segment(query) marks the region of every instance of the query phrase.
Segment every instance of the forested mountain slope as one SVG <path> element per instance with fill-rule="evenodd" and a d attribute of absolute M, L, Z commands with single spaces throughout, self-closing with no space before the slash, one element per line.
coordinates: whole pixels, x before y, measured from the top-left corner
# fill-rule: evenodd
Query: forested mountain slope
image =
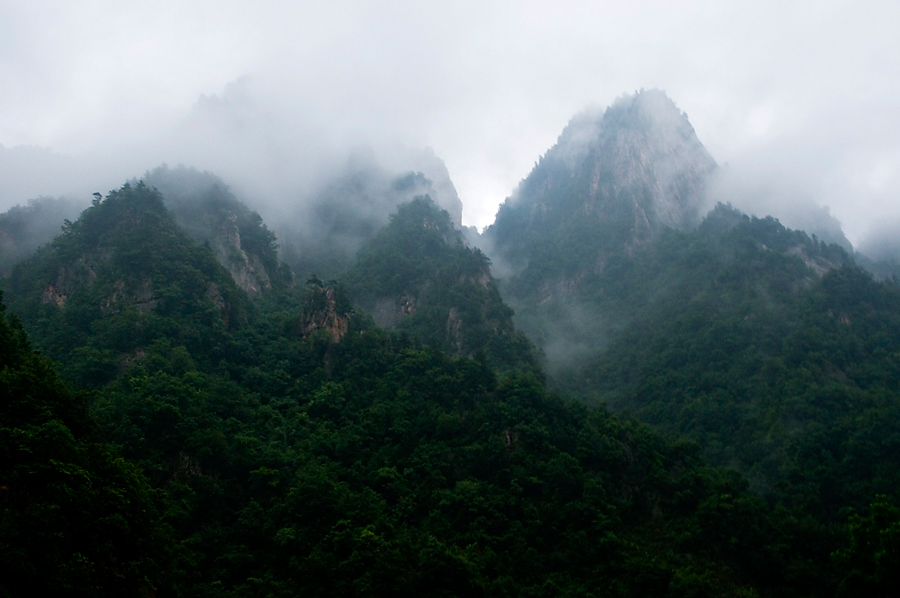
<path fill-rule="evenodd" d="M 892 425 L 900 414 L 900 287 L 878 281 L 856 266 L 840 247 L 822 245 L 773 221 L 741 217 L 733 228 L 721 226 L 729 210 L 720 206 L 696 232 L 667 234 L 653 247 L 627 264 L 619 280 L 619 297 L 594 297 L 594 310 L 617 313 L 623 303 L 634 306 L 629 323 L 587 362 L 558 376 L 581 394 L 627 410 L 673 434 L 697 439 L 712 462 L 733 467 L 748 475 L 757 491 L 799 503 L 822 518 L 835 518 L 845 506 L 864 507 L 876 493 L 900 494 L 900 439 Z"/>
<path fill-rule="evenodd" d="M 245 326 L 251 306 L 228 272 L 217 261 L 209 245 L 197 245 L 176 223 L 158 192 L 140 183 L 126 186 L 97 201 L 50 244 L 16 266 L 4 285 L 11 308 L 21 319 L 42 350 L 65 366 L 67 375 L 87 386 L 105 383 L 133 363 L 143 359 L 150 347 L 158 343 L 187 346 L 209 368 L 228 352 L 227 331 Z"/>
<path fill-rule="evenodd" d="M 385 225 L 398 206 L 420 195 L 429 195 L 440 208 L 448 212 L 454 227 L 461 228 L 462 205 L 444 164 L 429 150 L 414 153 L 401 163 L 408 165 L 400 170 L 382 165 L 370 151 L 358 151 L 308 197 L 298 197 L 295 204 L 276 209 L 280 223 L 277 229 L 284 258 L 299 276 L 305 277 L 314 274 L 323 279 L 332 279 L 353 265 L 357 251 Z M 410 171 L 409 163 L 416 168 Z"/>
<path fill-rule="evenodd" d="M 668 107 L 668 120 L 646 117 L 647 91 L 610 107 L 593 132 L 576 118 L 556 145 L 500 211 L 491 230 L 500 258 L 511 247 L 523 252 L 525 266 L 500 284 L 506 299 L 517 311 L 516 323 L 543 349 L 556 387 L 618 410 L 625 409 L 673 436 L 695 439 L 712 463 L 733 468 L 748 476 L 754 489 L 774 501 L 800 507 L 823 521 L 835 521 L 848 507 L 863 509 L 877 494 L 900 495 L 900 440 L 892 426 L 900 414 L 900 293 L 894 282 L 879 282 L 857 266 L 845 250 L 783 227 L 776 219 L 748 217 L 720 203 L 697 227 L 687 227 L 691 193 L 701 188 L 705 152 L 685 120 L 677 121 L 673 106 L 655 91 L 651 96 Z M 575 131 L 590 131 L 588 147 L 604 148 L 610 189 L 620 189 L 618 196 L 575 182 L 598 170 L 588 158 L 579 158 L 567 179 L 564 168 Z M 649 192 L 660 171 L 684 185 L 668 186 L 670 203 L 662 202 Z M 641 206 L 672 216 L 657 206 L 682 206 L 684 218 L 642 218 Z M 638 151 L 643 139 L 658 151 Z M 614 181 L 639 181 L 629 188 Z M 647 221 L 649 228 L 641 229 L 632 223 Z M 615 160 L 636 155 L 647 160 Z"/>
<path fill-rule="evenodd" d="M 0 303 L 0 596 L 56 595 L 93 596 L 148 595 L 172 562 L 170 528 L 161 519 L 162 496 L 152 488 L 138 467 L 122 460 L 102 438 L 98 437 L 88 413 L 88 396 L 69 391 L 56 376 L 51 361 L 33 351 L 23 331 Z"/>
<path fill-rule="evenodd" d="M 421 342 L 443 350 L 454 356 L 471 356 L 478 351 L 484 351 L 494 364 L 503 370 L 514 368 L 534 368 L 536 364 L 530 343 L 513 325 L 511 309 L 504 304 L 490 271 L 490 263 L 480 251 L 467 246 L 461 233 L 452 224 L 447 212 L 439 209 L 428 196 L 421 196 L 401 205 L 388 224 L 360 249 L 355 265 L 342 277 L 354 302 L 373 315 L 376 323 L 385 328 L 408 333 Z"/>
<path fill-rule="evenodd" d="M 493 255 L 517 271 L 510 288 L 516 295 L 545 301 L 566 294 L 579 285 L 582 277 L 603 271 L 609 259 L 621 253 L 630 253 L 666 227 L 681 229 L 699 223 L 707 178 L 716 166 L 685 116 L 663 92 L 656 90 L 641 91 L 633 96 L 621 98 L 603 112 L 595 107 L 573 117 L 557 141 L 499 209 L 494 223 L 484 233 Z"/>
<path fill-rule="evenodd" d="M 162 193 L 167 208 L 171 210 L 178 224 L 196 241 L 210 244 L 218 261 L 230 271 L 237 284 L 251 296 L 274 288 L 281 289 L 293 283 L 290 269 L 278 259 L 274 236 L 262 222 L 260 216 L 235 197 L 219 177 L 182 166 L 172 168 L 164 165 L 144 174 L 141 181 Z M 32 200 L 25 206 L 15 206 L 0 216 L 0 278 L 9 276 L 15 264 L 31 256 L 39 246 L 50 243 L 59 233 L 66 221 L 75 220 L 83 209 L 89 207 L 89 201 L 80 202 L 74 199 L 45 197 Z M 140 181 L 134 178 L 129 185 L 136 186 Z"/>
<path fill-rule="evenodd" d="M 748 493 L 740 478 L 706 467 L 693 446 L 666 441 L 639 423 L 548 394 L 535 373 L 516 373 L 500 380 L 483 359 L 453 359 L 440 351 L 385 332 L 353 315 L 330 285 L 273 292 L 251 304 L 207 246 L 198 245 L 179 228 L 156 192 L 141 184 L 123 187 L 89 209 L 53 244 L 16 269 L 6 288 L 40 348 L 59 356 L 68 375 L 96 387 L 87 400 L 99 441 L 137 465 L 163 500 L 158 521 L 147 510 L 151 529 L 128 527 L 143 542 L 163 533 L 161 569 L 146 571 L 144 593 L 157 595 L 486 596 L 591 595 L 824 595 L 841 576 L 827 568 L 829 551 L 841 545 L 838 537 L 795 514 L 775 512 Z M 307 326 L 330 301 L 346 322 L 339 333 Z M 5 440 L 19 438 L 30 423 L 4 413 Z M 482 268 L 483 256 L 451 243 L 455 258 Z M 1 547 L 8 554 L 30 550 L 27 537 L 19 533 Z M 434 218 L 434 206 L 419 200 L 394 220 L 411 213 Z M 45 540 L 47 555 L 75 537 L 67 532 Z M 2 490 L 4 526 L 17 515 Z M 55 457 L 35 453 L 36 462 L 45 467 Z M 96 593 L 116 591 L 115 579 Z"/>
<path fill-rule="evenodd" d="M 895 278 L 880 282 L 859 267 L 844 249 L 782 226 L 776 219 L 748 217 L 730 206 L 720 204 L 700 221 L 704 183 L 715 167 L 685 118 L 661 92 L 642 92 L 620 100 L 603 113 L 589 111 L 574 118 L 555 145 L 498 211 L 496 222 L 478 239 L 507 273 L 499 282 L 504 299 L 516 310 L 516 324 L 543 350 L 553 386 L 576 398 L 626 411 L 673 437 L 693 439 L 711 462 L 743 472 L 755 492 L 791 512 L 802 512 L 825 528 L 844 520 L 849 511 L 866 512 L 868 504 L 888 505 L 900 495 L 900 454 L 895 423 L 900 415 L 900 293 Z M 855 519 L 862 529 L 893 529 L 897 509 L 882 506 L 871 510 L 871 520 Z M 880 545 L 887 563 L 900 551 L 866 537 L 856 547 Z M 890 268 L 856 257 L 882 277 Z"/>
<path fill-rule="evenodd" d="M 294 282 L 289 267 L 280 261 L 277 254 L 274 234 L 263 223 L 261 217 L 236 198 L 220 178 L 211 174 L 180 166 L 173 169 L 163 165 L 145 174 L 142 180 L 144 184 L 159 191 L 179 226 L 197 242 L 210 244 L 218 261 L 229 270 L 236 284 L 252 297 L 267 291 L 284 289 Z M 137 185 L 139 181 L 133 180 L 131 185 Z"/>
<path fill-rule="evenodd" d="M 7 277 L 15 264 L 31 255 L 42 245 L 49 242 L 58 235 L 65 220 L 74 220 L 90 203 L 86 200 L 82 202 L 65 198 L 42 197 L 29 201 L 26 206 L 16 205 L 0 215 L 0 278 Z"/>

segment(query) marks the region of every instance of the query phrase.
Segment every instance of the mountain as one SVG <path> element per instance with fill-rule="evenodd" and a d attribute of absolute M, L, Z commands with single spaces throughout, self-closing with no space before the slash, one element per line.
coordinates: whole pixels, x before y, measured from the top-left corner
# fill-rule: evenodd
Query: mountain
<path fill-rule="evenodd" d="M 490 261 L 478 250 L 467 246 L 462 234 L 453 224 L 448 213 L 438 208 L 428 196 L 420 196 L 405 204 L 401 204 L 386 226 L 360 248 L 355 265 L 343 276 L 349 294 L 356 304 L 372 314 L 376 324 L 384 328 L 408 333 L 422 342 L 441 349 L 453 356 L 472 356 L 478 351 L 485 351 L 495 365 L 504 370 L 517 367 L 535 367 L 535 362 L 530 344 L 514 327 L 511 309 L 504 304 L 490 271 Z"/>
<path fill-rule="evenodd" d="M 900 496 L 900 462 L 895 455 L 896 434 L 883 424 L 898 418 L 900 387 L 896 359 L 900 345 L 900 292 L 894 282 L 880 282 L 861 269 L 845 249 L 783 226 L 777 219 L 749 217 L 721 203 L 700 220 L 704 179 L 715 167 L 685 118 L 661 92 L 651 91 L 620 100 L 602 114 L 587 112 L 573 119 L 556 144 L 500 209 L 485 238 L 498 260 L 512 271 L 499 285 L 504 298 L 516 311 L 516 323 L 542 350 L 553 387 L 572 396 L 631 413 L 667 435 L 695 440 L 712 464 L 735 469 L 747 477 L 753 490 L 774 503 L 799 508 L 831 526 L 850 509 L 864 511 L 876 495 Z"/>
<path fill-rule="evenodd" d="M 129 184 L 135 186 L 140 182 L 161 192 L 166 206 L 174 214 L 177 224 L 198 242 L 210 244 L 219 262 L 229 270 L 237 284 L 252 297 L 273 289 L 283 289 L 293 283 L 291 269 L 278 259 L 274 234 L 268 230 L 257 213 L 252 211 L 232 194 L 222 179 L 210 173 L 180 166 L 173 168 L 163 165 L 145 173 L 140 180 L 132 179 Z M 16 206 L 0 215 L 0 277 L 9 275 L 14 264 L 32 255 L 37 248 L 52 241 L 59 233 L 65 220 L 74 220 L 89 203 L 63 197 L 31 200 L 27 206 Z"/>
<path fill-rule="evenodd" d="M 245 325 L 250 310 L 246 295 L 235 283 L 228 271 L 218 263 L 210 245 L 198 245 L 178 226 L 159 193 L 141 182 L 112 192 L 83 212 L 77 221 L 67 223 L 63 233 L 27 260 L 19 263 L 5 283 L 11 309 L 18 314 L 44 351 L 51 357 L 77 369 L 67 373 L 87 386 L 106 382 L 131 363 L 142 358 L 148 346 L 162 339 L 191 346 L 211 364 L 221 358 L 227 331 Z"/>
<path fill-rule="evenodd" d="M 277 254 L 275 235 L 264 225 L 260 216 L 235 197 L 220 178 L 212 174 L 181 166 L 171 169 L 164 165 L 146 173 L 142 179 L 145 185 L 155 188 L 162 194 L 166 207 L 172 212 L 178 225 L 199 243 L 209 243 L 220 263 L 228 269 L 237 285 L 251 297 L 270 290 L 287 288 L 293 281 L 289 267 L 280 261 Z M 134 180 L 130 183 L 135 186 L 140 181 Z"/>
<path fill-rule="evenodd" d="M 387 333 L 356 314 L 336 285 L 310 279 L 306 289 L 289 288 L 261 294 L 251 304 L 207 244 L 199 244 L 179 226 L 157 191 L 140 182 L 112 192 L 84 212 L 59 238 L 16 267 L 6 285 L 11 305 L 42 350 L 60 360 L 63 373 L 74 383 L 93 387 L 80 413 L 100 454 L 115 455 L 112 474 L 90 475 L 98 461 L 81 461 L 72 441 L 55 451 L 21 443 L 32 421 L 71 418 L 44 389 L 25 395 L 11 386 L 17 365 L 0 362 L 9 413 L 3 411 L 3 446 L 20 479 L 45 470 L 75 485 L 44 484 L 45 492 L 11 503 L 10 488 L 22 496 L 18 480 L 2 470 L 3 525 L 2 566 L 22 570 L 52 556 L 57 567 L 96 537 L 102 550 L 82 552 L 78 570 L 63 566 L 64 581 L 94 574 L 96 594 L 139 593 L 161 595 L 477 596 L 586 595 L 602 587 L 610 596 L 795 594 L 802 590 L 821 596 L 839 578 L 824 567 L 835 535 L 794 523 L 795 513 L 772 511 L 736 475 L 706 466 L 693 446 L 660 437 L 643 424 L 549 394 L 534 368 L 496 375 L 488 349 L 469 358 L 469 328 L 480 334 L 511 334 L 509 315 L 487 273 L 485 256 L 463 245 L 447 214 L 423 198 L 406 205 L 360 255 L 363 269 L 347 283 L 363 299 L 414 293 L 423 315 L 436 306 L 423 334 L 457 307 L 460 336 L 448 337 L 461 357 L 454 358 L 407 335 Z M 59 533 L 32 534 L 45 519 L 21 515 L 39 496 L 60 525 Z M 387 265 L 399 267 L 395 280 L 369 280 L 362 274 Z M 73 496 L 88 507 L 68 508 Z"/>
<path fill-rule="evenodd" d="M 389 222 L 389 216 L 396 211 L 398 205 L 421 195 L 428 195 L 443 209 L 447 211 L 455 228 L 461 229 L 462 204 L 442 161 L 429 151 L 414 153 L 405 157 L 394 167 L 382 165 L 371 152 L 361 150 L 356 153 L 310 197 L 303 199 L 278 218 L 282 221 L 276 230 L 282 245 L 283 258 L 298 273 L 306 276 L 314 274 L 323 279 L 331 279 L 351 266 L 360 247 Z M 420 170 L 399 170 L 402 166 L 411 164 Z"/>
<path fill-rule="evenodd" d="M 164 569 L 171 566 L 172 540 L 161 512 L 159 497 L 138 467 L 122 459 L 115 449 L 100 439 L 90 417 L 85 393 L 72 393 L 58 378 L 50 361 L 33 350 L 23 330 L 0 303 L 0 539 L 0 594 L 5 596 L 48 595 L 106 596 L 149 595 L 165 579 Z"/>
<path fill-rule="evenodd" d="M 863 508 L 877 494 L 900 494 L 900 464 L 895 455 L 896 434 L 878 422 L 895 421 L 900 383 L 896 361 L 900 345 L 900 291 L 895 284 L 880 282 L 854 264 L 850 255 L 836 245 L 826 245 L 769 218 L 757 220 L 720 204 L 695 231 L 669 231 L 612 270 L 592 296 L 582 295 L 581 313 L 612 323 L 604 329 L 604 339 L 582 355 L 583 361 L 569 360 L 555 373 L 559 386 L 590 400 L 627 410 L 666 433 L 696 440 L 711 462 L 741 471 L 755 490 L 771 499 L 794 503 L 823 519 L 835 520 L 846 507 Z"/>
<path fill-rule="evenodd" d="M 685 116 L 662 91 L 652 90 L 621 98 L 603 112 L 592 107 L 572 119 L 553 146 L 499 209 L 494 223 L 484 233 L 492 255 L 518 273 L 513 283 L 517 293 L 547 296 L 569 293 L 586 276 L 602 272 L 611 256 L 620 252 L 630 253 L 667 227 L 681 229 L 698 224 L 707 177 L 716 167 Z"/>
<path fill-rule="evenodd" d="M 590 108 L 572 118 L 552 147 L 499 209 L 494 223 L 472 242 L 484 248 L 502 275 L 500 285 L 504 300 L 516 310 L 516 325 L 544 352 L 550 374 L 598 352 L 632 316 L 631 311 L 598 307 L 636 256 L 668 230 L 687 230 L 699 224 L 706 186 L 717 166 L 696 135 L 685 114 L 660 90 L 643 90 L 631 96 L 623 96 L 605 110 Z"/>
<path fill-rule="evenodd" d="M 450 215 L 420 192 L 437 189 L 425 171 L 360 170 L 357 188 L 338 178 L 331 216 L 301 222 L 322 231 L 295 230 L 309 263 L 337 272 L 335 280 L 307 274 L 297 286 L 277 259 L 274 235 L 213 176 L 182 168 L 155 171 L 157 186 L 135 181 L 97 200 L 57 238 L 15 266 L 3 285 L 12 315 L 0 319 L 0 593 L 185 596 L 810 596 L 896 595 L 900 480 L 900 289 L 859 269 L 845 249 L 721 203 L 700 219 L 704 178 L 714 167 L 684 117 L 661 92 L 643 92 L 576 118 L 485 234 L 508 277 L 495 281 L 486 255 L 468 245 Z M 551 370 L 546 377 L 522 329 L 532 334 Z M 337 225 L 351 227 L 343 238 L 329 238 Z"/>

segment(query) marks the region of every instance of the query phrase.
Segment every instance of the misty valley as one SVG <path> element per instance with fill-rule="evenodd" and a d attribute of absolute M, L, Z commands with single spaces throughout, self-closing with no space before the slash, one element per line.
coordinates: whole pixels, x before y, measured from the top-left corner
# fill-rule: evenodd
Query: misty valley
<path fill-rule="evenodd" d="M 644 90 L 575 115 L 482 231 L 462 225 L 463 206 L 444 163 L 429 150 L 405 150 L 403 160 L 383 161 L 373 152 L 358 150 L 324 183 L 280 207 L 230 189 L 227 175 L 162 164 L 94 198 L 39 197 L 0 214 L 0 596 L 315 596 L 819 597 L 900 595 L 900 252 L 858 253 L 829 214 L 811 211 L 803 228 L 737 209 L 714 183 L 721 170 L 682 111 L 660 90 Z"/>

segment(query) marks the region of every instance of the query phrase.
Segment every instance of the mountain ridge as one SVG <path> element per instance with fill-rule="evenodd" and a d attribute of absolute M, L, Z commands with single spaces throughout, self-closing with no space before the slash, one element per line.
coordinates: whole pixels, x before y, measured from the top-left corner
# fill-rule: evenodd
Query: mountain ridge
<path fill-rule="evenodd" d="M 495 221 L 484 233 L 497 257 L 505 260 L 517 269 L 526 268 L 535 257 L 559 242 L 560 234 L 577 234 L 595 262 L 592 267 L 602 269 L 604 257 L 611 252 L 630 249 L 650 239 L 663 227 L 685 228 L 699 222 L 706 177 L 716 168 L 715 162 L 699 141 L 687 118 L 662 91 L 650 90 L 621 98 L 603 112 L 593 108 L 576 115 L 561 133 L 559 139 L 499 209 Z M 606 239 L 590 239 L 584 227 Z"/>

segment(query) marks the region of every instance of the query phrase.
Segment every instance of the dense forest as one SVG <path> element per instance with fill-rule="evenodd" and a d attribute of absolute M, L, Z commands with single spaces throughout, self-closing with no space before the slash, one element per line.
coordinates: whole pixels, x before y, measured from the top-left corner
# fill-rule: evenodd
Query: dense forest
<path fill-rule="evenodd" d="M 521 372 L 499 379 L 482 357 L 452 358 L 409 337 L 383 333 L 364 317 L 354 317 L 338 342 L 324 330 L 304 337 L 302 326 L 323 288 L 314 282 L 251 305 L 209 250 L 180 232 L 154 189 L 127 185 L 94 205 L 49 246 L 16 269 L 8 287 L 35 339 L 60 361 L 62 372 L 93 391 L 74 396 L 63 388 L 46 359 L 33 353 L 15 319 L 5 320 L 4 375 L 57 390 L 7 388 L 13 397 L 3 441 L 16 469 L 4 476 L 4 525 L 17 531 L 3 550 L 15 550 L 19 559 L 5 559 L 6 579 L 73 594 L 116 594 L 104 574 L 145 592 L 199 595 L 279 594 L 364 595 L 388 593 L 454 595 L 582 594 L 637 595 L 674 589 L 732 594 L 767 580 L 755 558 L 778 564 L 758 526 L 772 527 L 771 516 L 738 478 L 705 466 L 692 447 L 664 441 L 641 424 L 552 396 L 533 373 Z M 36 567 L 33 528 L 54 523 L 29 514 L 36 494 L 53 503 L 55 492 L 82 500 L 60 515 L 69 528 L 116 515 L 122 531 L 95 526 L 87 537 L 58 528 L 62 557 Z M 50 448 L 32 446 L 49 426 L 75 447 L 81 442 L 100 456 L 65 468 Z M 100 498 L 81 497 L 76 483 L 113 493 L 139 512 L 120 512 Z M 67 277 L 65 302 L 43 289 L 47 274 Z M 786 583 L 812 582 L 808 572 L 784 572 Z M 761 551 L 751 558 L 735 550 L 732 539 Z M 69 460 L 79 455 L 59 446 Z M 36 464 L 15 457 L 28 453 Z M 151 311 L 139 307 L 157 300 Z"/>
<path fill-rule="evenodd" d="M 426 195 L 399 206 L 387 225 L 361 247 L 354 266 L 341 276 L 353 301 L 373 316 L 380 326 L 407 334 L 430 346 L 439 348 L 453 356 L 472 355 L 481 350 L 501 373 L 511 369 L 537 369 L 532 345 L 523 334 L 516 331 L 512 320 L 513 312 L 503 301 L 490 270 L 490 262 L 480 250 L 467 246 L 462 233 L 453 227 L 447 212 L 439 209 Z"/>
<path fill-rule="evenodd" d="M 76 218 L 48 199 L 0 215 L 0 228 L 15 240 L 39 229 L 38 242 L 3 253 L 8 275 L 0 281 L 0 595 L 143 596 L 890 596 L 900 590 L 900 293 L 895 279 L 879 280 L 844 248 L 721 204 L 701 217 L 697 203 L 704 176 L 715 168 L 686 119 L 656 92 L 576 118 L 501 210 L 493 227 L 468 241 L 453 217 L 420 191 L 435 187 L 422 173 L 356 181 L 378 214 L 362 211 L 344 252 L 333 256 L 300 230 L 280 255 L 275 234 L 213 174 L 163 166 L 95 200 Z M 680 156 L 684 169 L 658 168 L 660 156 Z M 56 217 L 63 227 L 55 238 L 45 231 Z M 334 209 L 352 211 L 353 193 Z M 346 177 L 328 188 L 340 196 Z M 505 275 L 495 280 L 490 255 Z"/>

